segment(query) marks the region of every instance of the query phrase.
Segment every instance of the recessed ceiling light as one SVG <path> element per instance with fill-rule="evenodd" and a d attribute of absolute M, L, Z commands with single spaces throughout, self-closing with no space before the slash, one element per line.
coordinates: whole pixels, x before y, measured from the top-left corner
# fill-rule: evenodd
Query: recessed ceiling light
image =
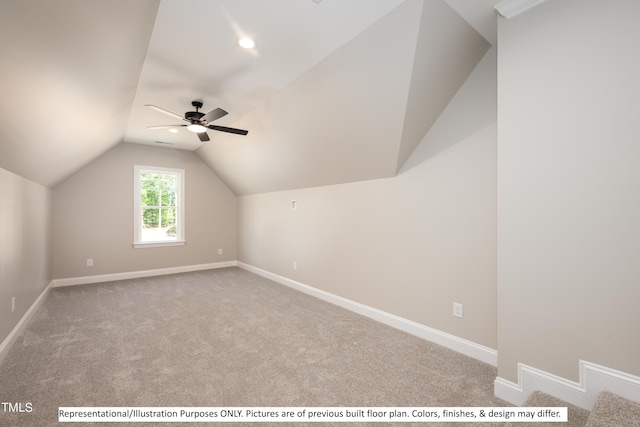
<path fill-rule="evenodd" d="M 238 44 L 242 47 L 246 49 L 251 49 L 255 47 L 256 46 L 256 42 L 253 39 L 245 37 L 238 40 Z"/>
<path fill-rule="evenodd" d="M 172 128 L 168 130 L 170 131 L 168 132 L 174 133 L 178 133 L 178 130 L 174 128 Z"/>

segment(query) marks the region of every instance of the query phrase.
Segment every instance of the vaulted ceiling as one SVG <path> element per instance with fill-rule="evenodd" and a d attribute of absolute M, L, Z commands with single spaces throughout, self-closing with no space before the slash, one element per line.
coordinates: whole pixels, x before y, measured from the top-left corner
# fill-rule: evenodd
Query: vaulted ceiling
<path fill-rule="evenodd" d="M 127 142 L 195 151 L 237 195 L 389 177 L 396 173 L 495 39 L 495 18 L 492 12 L 493 0 L 141 0 L 22 0 L 0 3 L 0 53 L 4 61 L 0 74 L 0 166 L 51 188 L 117 144 Z M 153 125 L 176 124 L 181 121 L 144 106 L 149 103 L 180 115 L 192 110 L 191 100 L 204 102 L 203 112 L 221 107 L 230 113 L 214 124 L 250 130 L 247 137 L 208 130 L 211 141 L 204 143 L 183 127 L 176 133 L 146 128 Z M 257 40 L 257 47 L 247 51 L 237 46 L 237 38 L 247 35 Z"/>

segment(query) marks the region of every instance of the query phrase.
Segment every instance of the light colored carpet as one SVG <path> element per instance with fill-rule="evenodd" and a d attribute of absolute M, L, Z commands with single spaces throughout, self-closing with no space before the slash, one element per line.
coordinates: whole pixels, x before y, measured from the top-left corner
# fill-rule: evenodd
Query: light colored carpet
<path fill-rule="evenodd" d="M 494 367 L 402 332 L 237 268 L 214 270 L 91 285 L 53 289 L 0 366 L 0 402 L 32 402 L 33 413 L 1 413 L 1 425 L 57 425 L 58 406 L 482 406 L 510 406 L 493 395 Z"/>
<path fill-rule="evenodd" d="M 585 426 L 588 427 L 607 427 L 611 426 L 622 427 L 640 427 L 640 404 L 623 398 L 608 392 L 601 392 L 598 397 Z"/>
<path fill-rule="evenodd" d="M 548 422 L 531 424 L 537 427 L 550 427 L 562 425 L 564 427 L 583 427 L 589 416 L 589 411 L 566 402 L 542 392 L 535 391 L 528 397 L 523 406 L 526 407 L 567 407 L 568 417 L 568 421 L 565 423 L 556 423 Z M 520 423 L 507 423 L 506 426 L 511 427 L 515 427 L 522 424 Z"/>

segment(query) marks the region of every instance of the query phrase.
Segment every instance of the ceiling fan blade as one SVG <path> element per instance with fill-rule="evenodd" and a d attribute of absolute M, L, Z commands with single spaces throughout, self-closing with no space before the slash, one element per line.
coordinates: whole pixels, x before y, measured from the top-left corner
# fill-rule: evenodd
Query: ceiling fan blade
<path fill-rule="evenodd" d="M 185 120 L 184 117 L 183 117 L 179 115 L 163 109 L 154 105 L 149 104 L 145 104 L 145 106 L 150 108 L 158 112 L 166 114 L 171 116 L 175 118 L 177 118 L 181 120 Z"/>
<path fill-rule="evenodd" d="M 211 122 L 220 118 L 228 114 L 229 113 L 220 108 L 217 108 L 213 110 L 204 115 L 201 119 L 207 122 Z"/>
<path fill-rule="evenodd" d="M 199 136 L 200 141 L 205 142 L 210 141 L 210 138 L 209 138 L 207 133 L 205 132 L 200 132 L 202 133 L 197 133 L 198 138 Z"/>
<path fill-rule="evenodd" d="M 152 126 L 148 126 L 147 129 L 168 129 L 178 127 L 184 127 L 189 125 L 175 124 L 177 125 L 166 125 Z"/>
<path fill-rule="evenodd" d="M 212 125 L 206 125 L 207 128 L 219 131 L 236 134 L 243 135 L 247 135 L 249 131 L 233 128 L 220 126 Z"/>

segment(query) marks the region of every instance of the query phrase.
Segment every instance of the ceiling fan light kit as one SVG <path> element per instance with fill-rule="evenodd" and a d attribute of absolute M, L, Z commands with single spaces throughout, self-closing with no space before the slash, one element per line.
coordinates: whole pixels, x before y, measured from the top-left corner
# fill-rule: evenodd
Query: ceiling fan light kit
<path fill-rule="evenodd" d="M 208 129 L 241 135 L 247 135 L 249 131 L 233 128 L 208 124 L 228 114 L 224 109 L 217 108 L 205 114 L 198 110 L 204 105 L 199 101 L 193 101 L 192 104 L 196 111 L 189 111 L 185 113 L 183 118 L 176 114 L 151 104 L 146 104 L 145 106 L 157 111 L 188 122 L 190 124 L 163 125 L 157 126 L 149 126 L 148 129 L 169 129 L 174 132 L 176 127 L 185 127 L 190 131 L 196 133 L 199 138 L 202 142 L 210 141 L 209 137 L 206 131 Z"/>
<path fill-rule="evenodd" d="M 187 128 L 188 130 L 195 133 L 199 133 L 206 132 L 206 128 L 203 126 L 199 124 L 190 124 L 192 125 L 188 125 Z"/>

